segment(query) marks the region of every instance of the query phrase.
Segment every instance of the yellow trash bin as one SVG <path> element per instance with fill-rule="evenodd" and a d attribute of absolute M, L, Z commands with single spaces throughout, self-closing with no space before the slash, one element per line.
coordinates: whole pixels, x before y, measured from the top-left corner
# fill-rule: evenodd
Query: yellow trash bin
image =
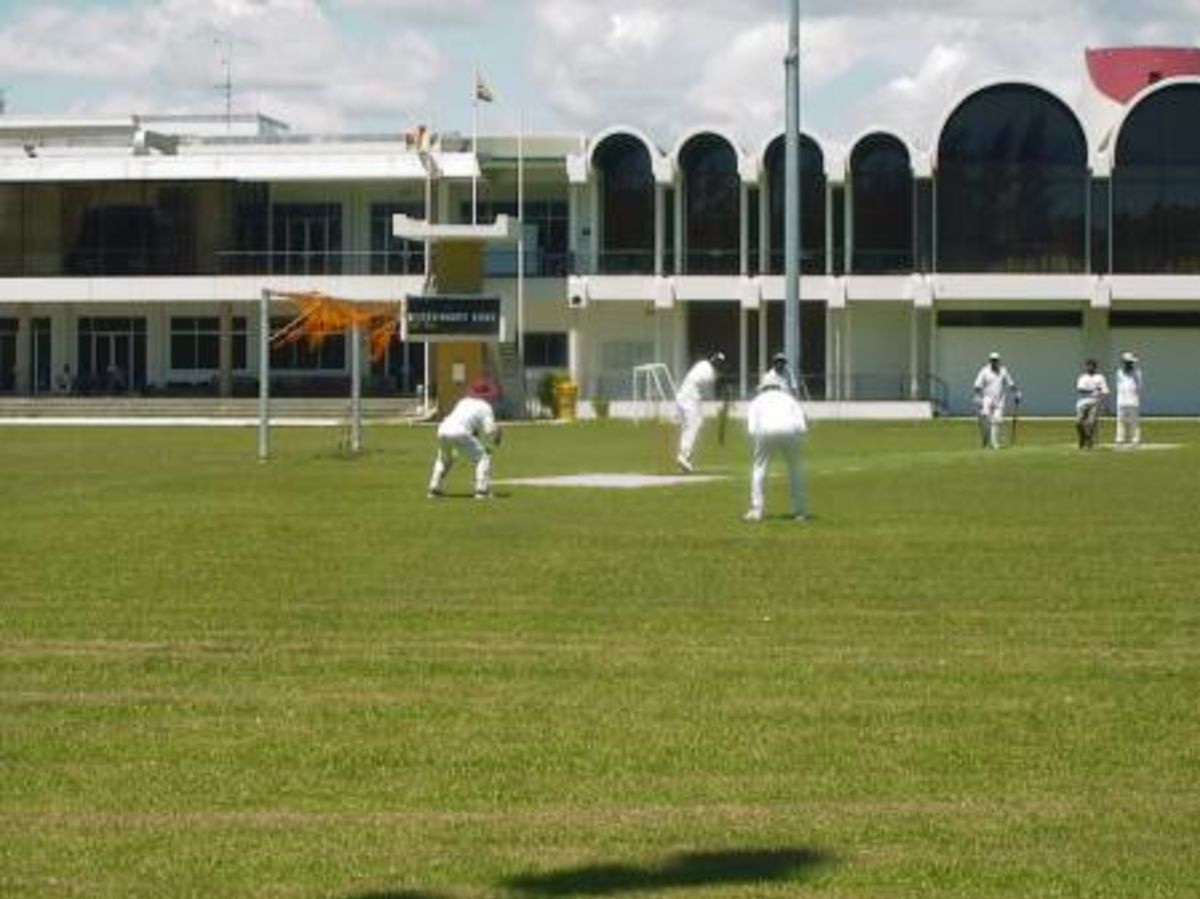
<path fill-rule="evenodd" d="M 554 389 L 557 411 L 557 416 L 560 420 L 571 422 L 575 421 L 577 417 L 578 386 L 572 382 L 566 381 L 556 385 Z"/>

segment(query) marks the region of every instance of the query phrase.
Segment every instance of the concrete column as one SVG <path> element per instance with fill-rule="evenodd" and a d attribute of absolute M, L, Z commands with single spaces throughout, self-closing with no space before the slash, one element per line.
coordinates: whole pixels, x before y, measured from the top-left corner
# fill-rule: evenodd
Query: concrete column
<path fill-rule="evenodd" d="M 758 363 L 760 371 L 765 371 L 768 366 L 768 304 L 766 300 L 762 299 L 759 306 L 758 319 Z"/>
<path fill-rule="evenodd" d="M 32 394 L 31 364 L 32 360 L 31 348 L 32 334 L 32 314 L 29 304 L 22 304 L 17 307 L 17 325 L 15 355 L 15 391 L 18 395 L 25 396 Z"/>
<path fill-rule="evenodd" d="M 739 271 L 742 276 L 748 276 L 749 269 L 749 188 L 743 181 L 740 185 L 739 198 Z"/>
<path fill-rule="evenodd" d="M 665 189 L 663 185 L 656 182 L 654 190 L 654 272 L 658 277 L 663 275 L 665 248 Z"/>
<path fill-rule="evenodd" d="M 589 230 L 588 251 L 591 257 L 591 272 L 598 273 L 602 270 L 600 257 L 601 249 L 601 229 L 599 209 L 599 190 L 597 181 L 593 178 L 589 183 L 589 207 L 588 212 Z"/>
<path fill-rule="evenodd" d="M 748 315 L 745 307 L 740 305 L 738 314 L 739 324 L 739 398 L 744 400 L 749 394 L 749 368 L 748 351 L 749 347 L 748 332 Z"/>
<path fill-rule="evenodd" d="M 919 312 L 915 303 L 910 306 L 910 346 L 909 369 L 909 399 L 916 401 L 920 396 L 919 357 Z"/>
<path fill-rule="evenodd" d="M 218 355 L 219 365 L 218 379 L 219 397 L 224 398 L 230 398 L 233 393 L 233 318 L 232 302 L 224 302 L 220 304 L 219 321 Z"/>
<path fill-rule="evenodd" d="M 853 352 L 852 348 L 853 330 L 851 307 L 848 301 L 843 310 L 844 322 L 844 385 L 843 398 L 847 400 L 854 400 L 853 362 Z"/>
<path fill-rule="evenodd" d="M 769 193 L 767 181 L 763 180 L 759 193 L 758 215 L 759 223 L 759 273 L 763 275 L 769 273 L 770 252 L 771 254 L 769 218 Z"/>
<path fill-rule="evenodd" d="M 685 196 L 685 183 L 681 180 L 674 192 L 674 201 L 672 213 L 674 220 L 674 273 L 678 275 L 684 272 L 684 261 L 683 256 L 685 243 L 683 230 L 683 211 Z"/>

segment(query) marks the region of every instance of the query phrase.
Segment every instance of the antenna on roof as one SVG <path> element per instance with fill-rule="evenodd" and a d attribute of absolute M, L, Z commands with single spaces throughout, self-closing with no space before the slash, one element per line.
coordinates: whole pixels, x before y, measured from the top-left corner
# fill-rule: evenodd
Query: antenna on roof
<path fill-rule="evenodd" d="M 222 34 L 221 36 L 214 38 L 214 43 L 218 48 L 225 76 L 223 82 L 215 86 L 215 89 L 223 92 L 225 101 L 225 116 L 227 133 L 231 130 L 233 85 L 232 71 L 234 48 L 234 42 L 232 36 L 228 34 Z"/>

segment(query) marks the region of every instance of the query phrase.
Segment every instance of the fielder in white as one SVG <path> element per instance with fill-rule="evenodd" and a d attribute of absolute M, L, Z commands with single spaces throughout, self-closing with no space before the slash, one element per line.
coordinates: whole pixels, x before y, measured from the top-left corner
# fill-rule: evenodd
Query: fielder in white
<path fill-rule="evenodd" d="M 787 356 L 782 353 L 777 353 L 771 358 L 770 366 L 763 374 L 760 380 L 760 388 L 765 385 L 774 385 L 786 390 L 795 396 L 799 396 L 796 383 L 788 365 Z"/>
<path fill-rule="evenodd" d="M 1097 370 L 1097 362 L 1093 359 L 1087 359 L 1085 365 L 1085 371 L 1077 378 L 1076 391 L 1077 395 L 1076 424 L 1079 449 L 1089 449 L 1094 448 L 1099 421 L 1103 405 L 1110 393 L 1109 387 L 1105 376 Z"/>
<path fill-rule="evenodd" d="M 1124 352 L 1121 358 L 1121 365 L 1116 374 L 1115 380 L 1116 394 L 1116 432 L 1115 443 L 1119 446 L 1137 446 L 1141 442 L 1140 419 L 1140 403 L 1143 387 L 1142 374 L 1137 356 L 1130 352 Z"/>
<path fill-rule="evenodd" d="M 491 405 L 473 392 L 459 401 L 437 429 L 438 450 L 427 492 L 431 498 L 443 496 L 443 484 L 457 454 L 461 453 L 474 463 L 474 494 L 477 499 L 487 499 L 490 495 L 491 458 L 488 450 L 479 438 L 480 434 L 487 436 L 496 447 L 500 444 L 502 433 L 496 422 Z"/>
<path fill-rule="evenodd" d="M 1021 395 L 1008 369 L 1001 364 L 1001 358 L 998 353 L 992 352 L 986 365 L 981 368 L 973 384 L 974 399 L 977 404 L 982 443 L 984 448 L 998 449 L 1001 444 L 1001 431 L 1007 404 L 1010 399 L 1016 404 L 1020 403 Z"/>
<path fill-rule="evenodd" d="M 677 389 L 676 398 L 681 424 L 677 460 L 679 467 L 686 472 L 694 471 L 694 451 L 704 420 L 702 402 L 713 394 L 718 377 L 718 369 L 726 361 L 723 353 L 715 352 L 707 359 L 697 362 L 687 373 Z"/>
<path fill-rule="evenodd" d="M 763 518 L 765 503 L 764 496 L 765 484 L 772 455 L 777 453 L 783 456 L 788 466 L 792 516 L 799 521 L 808 519 L 804 472 L 801 460 L 802 444 L 809 423 L 800 402 L 788 390 L 770 382 L 763 382 L 748 409 L 747 427 L 752 446 L 752 464 L 750 508 L 743 518 L 747 521 L 759 521 Z"/>

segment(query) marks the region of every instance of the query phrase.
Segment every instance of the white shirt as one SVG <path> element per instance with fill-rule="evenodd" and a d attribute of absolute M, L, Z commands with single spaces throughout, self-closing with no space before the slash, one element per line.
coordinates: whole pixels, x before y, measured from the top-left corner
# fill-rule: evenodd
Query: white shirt
<path fill-rule="evenodd" d="M 796 390 L 789 373 L 781 374 L 772 367 L 762 374 L 759 383 L 760 390 L 763 386 L 774 386 L 795 394 Z"/>
<path fill-rule="evenodd" d="M 1140 406 L 1140 395 L 1142 387 L 1142 377 L 1140 368 L 1135 368 L 1129 373 L 1123 367 L 1116 372 L 1116 393 L 1118 406 L 1135 407 Z"/>
<path fill-rule="evenodd" d="M 481 431 L 489 437 L 494 436 L 498 430 L 491 405 L 482 399 L 473 397 L 465 397 L 458 402 L 448 416 L 440 424 L 437 431 L 438 437 L 456 437 L 475 436 Z"/>
<path fill-rule="evenodd" d="M 1078 399 L 1078 405 L 1094 405 L 1109 394 L 1109 388 L 1105 376 L 1098 372 L 1091 374 L 1085 372 L 1078 377 L 1076 387 Z"/>
<path fill-rule="evenodd" d="M 996 403 L 1004 402 L 1016 386 L 1014 381 L 1006 367 L 1002 366 L 995 372 L 989 363 L 980 370 L 973 385 L 976 393 L 986 400 Z"/>
<path fill-rule="evenodd" d="M 782 436 L 799 436 L 808 430 L 808 421 L 800 402 L 788 391 L 781 389 L 768 389 L 759 393 L 751 402 L 748 409 L 747 429 L 750 436 L 756 438 Z"/>
<path fill-rule="evenodd" d="M 679 403 L 684 404 L 699 403 L 706 392 L 710 392 L 717 380 L 717 374 L 715 368 L 709 360 L 702 360 L 694 365 L 687 373 L 678 388 L 676 396 Z"/>

